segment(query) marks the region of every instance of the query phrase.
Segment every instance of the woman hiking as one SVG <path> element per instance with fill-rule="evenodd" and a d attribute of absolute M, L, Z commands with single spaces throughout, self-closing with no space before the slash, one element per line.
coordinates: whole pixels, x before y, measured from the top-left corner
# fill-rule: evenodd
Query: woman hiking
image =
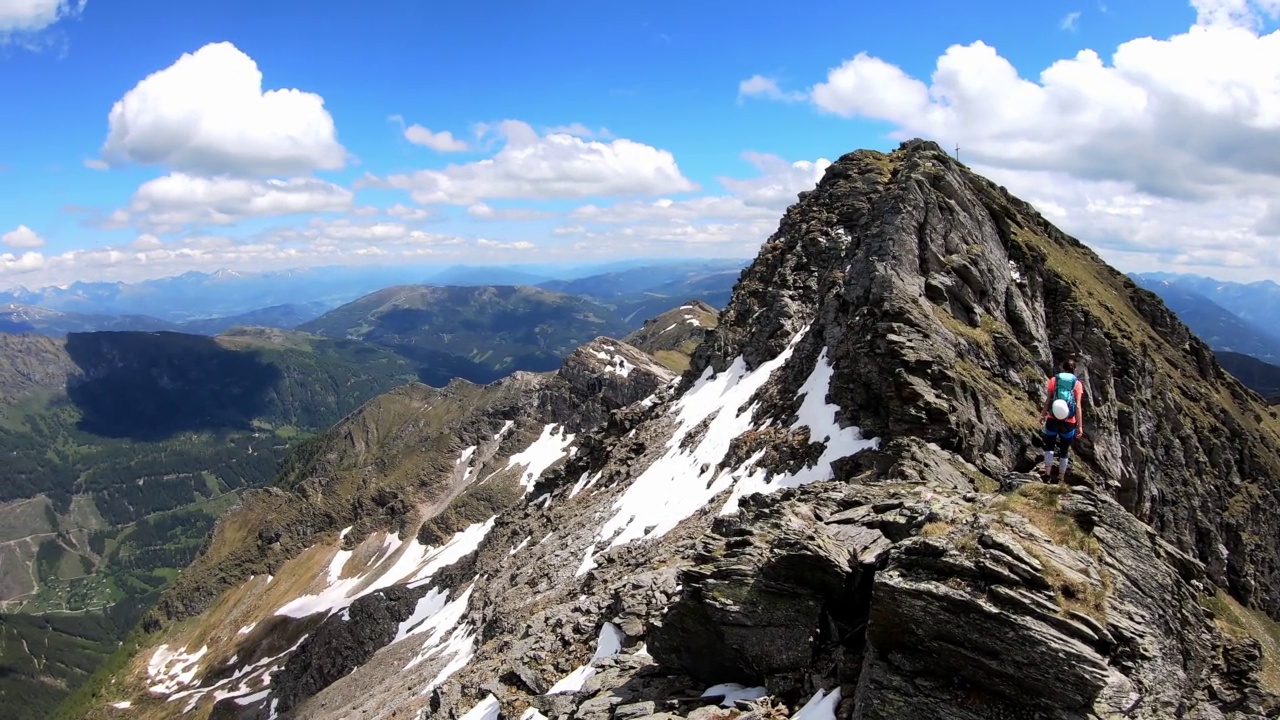
<path fill-rule="evenodd" d="M 1070 448 L 1075 439 L 1084 435 L 1081 408 L 1083 393 L 1082 383 L 1075 374 L 1076 356 L 1069 356 L 1062 361 L 1061 372 L 1048 378 L 1046 385 L 1046 397 L 1042 411 L 1045 419 L 1044 434 L 1044 464 L 1042 473 L 1048 477 L 1065 480 Z M 1057 464 L 1053 464 L 1056 450 Z"/>

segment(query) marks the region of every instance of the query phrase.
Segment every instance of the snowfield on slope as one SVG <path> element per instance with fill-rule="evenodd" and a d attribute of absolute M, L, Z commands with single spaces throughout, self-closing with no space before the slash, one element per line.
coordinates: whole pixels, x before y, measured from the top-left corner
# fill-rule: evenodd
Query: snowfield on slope
<path fill-rule="evenodd" d="M 753 467 L 765 451 L 759 452 L 729 472 L 718 469 L 734 439 L 755 428 L 752 421 L 759 404 L 750 399 L 791 357 L 798 343 L 808 333 L 808 326 L 796 334 L 782 353 L 750 372 L 741 356 L 725 371 L 717 375 L 708 367 L 696 383 L 677 401 L 673 409 L 678 427 L 667 444 L 667 451 L 634 480 L 614 504 L 615 514 L 600 528 L 597 538 L 610 549 L 638 539 L 661 536 L 708 504 L 719 493 L 731 491 L 721 513 L 734 513 L 740 498 L 754 492 L 767 493 L 831 478 L 831 462 L 879 444 L 879 438 L 863 439 L 857 427 L 840 428 L 837 418 L 840 408 L 825 402 L 833 372 L 825 346 L 800 394 L 804 398 L 792 430 L 808 426 L 811 440 L 826 443 L 820 461 L 791 475 L 775 475 L 766 482 L 766 469 Z M 705 421 L 709 422 L 702 436 L 690 450 L 682 447 L 684 439 Z"/>
<path fill-rule="evenodd" d="M 317 593 L 299 596 L 278 609 L 274 614 L 298 618 L 303 618 L 316 613 L 331 613 L 345 609 L 358 598 L 381 589 L 402 583 L 415 587 L 429 581 L 436 572 L 475 551 L 494 524 L 496 515 L 481 523 L 476 523 L 456 533 L 443 545 L 438 547 L 420 544 L 416 537 L 405 543 L 398 543 L 390 553 L 384 554 L 364 568 L 365 572 L 346 578 L 339 579 L 345 564 L 351 556 L 350 552 L 338 550 L 329 569 L 327 586 Z M 391 556 L 398 550 L 400 554 L 392 561 Z"/>
<path fill-rule="evenodd" d="M 533 488 L 544 473 L 556 462 L 569 453 L 575 434 L 565 432 L 554 424 L 547 424 L 539 437 L 526 449 L 509 457 L 506 468 L 510 469 L 520 465 L 525 465 L 525 470 L 522 474 L 519 481 L 526 493 Z"/>

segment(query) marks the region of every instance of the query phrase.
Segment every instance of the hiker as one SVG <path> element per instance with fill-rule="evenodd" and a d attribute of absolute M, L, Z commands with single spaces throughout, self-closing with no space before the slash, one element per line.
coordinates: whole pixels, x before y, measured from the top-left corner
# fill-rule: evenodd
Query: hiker
<path fill-rule="evenodd" d="M 1081 403 L 1083 395 L 1082 384 L 1075 374 L 1076 358 L 1070 355 L 1061 363 L 1061 372 L 1048 378 L 1046 386 L 1047 391 L 1043 411 L 1045 420 L 1044 433 L 1044 463 L 1043 474 L 1049 477 L 1057 476 L 1060 480 L 1065 478 L 1068 465 L 1068 454 L 1074 440 L 1083 435 Z M 1055 449 L 1058 462 L 1054 465 Z"/>

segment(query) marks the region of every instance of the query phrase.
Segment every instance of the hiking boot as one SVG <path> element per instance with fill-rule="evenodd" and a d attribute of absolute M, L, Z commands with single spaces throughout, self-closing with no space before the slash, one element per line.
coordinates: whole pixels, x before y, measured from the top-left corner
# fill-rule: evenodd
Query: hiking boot
<path fill-rule="evenodd" d="M 1051 467 L 1049 471 L 1048 476 L 1050 480 L 1059 480 L 1059 468 L 1056 464 Z"/>

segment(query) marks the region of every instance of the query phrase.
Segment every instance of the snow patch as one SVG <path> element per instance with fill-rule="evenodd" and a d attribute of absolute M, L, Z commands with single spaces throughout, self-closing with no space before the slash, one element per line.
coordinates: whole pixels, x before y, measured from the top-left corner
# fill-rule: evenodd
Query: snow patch
<path fill-rule="evenodd" d="M 111 707 L 118 709 L 129 709 L 131 706 L 131 702 L 126 700 L 127 701 L 122 701 L 111 703 Z"/>
<path fill-rule="evenodd" d="M 596 675 L 595 665 L 605 658 L 612 657 L 620 653 L 622 642 L 625 636 L 617 626 L 610 622 L 605 622 L 602 626 L 598 636 L 596 649 L 590 661 L 586 664 L 577 668 L 554 684 L 546 693 L 551 694 L 580 691 L 586 682 Z"/>
<path fill-rule="evenodd" d="M 547 720 L 549 719 L 535 708 L 530 707 L 526 709 L 524 713 L 520 716 L 520 720 Z"/>
<path fill-rule="evenodd" d="M 579 667 L 555 683 L 547 692 L 547 694 L 568 693 L 580 692 L 584 684 L 596 674 L 596 669 L 588 665 L 579 666 Z"/>
<path fill-rule="evenodd" d="M 156 694 L 171 695 L 194 682 L 199 666 L 199 661 L 208 651 L 208 647 L 204 646 L 194 653 L 186 653 L 185 646 L 181 650 L 171 651 L 168 645 L 164 644 L 157 648 L 150 660 L 147 668 L 148 678 L 158 681 L 149 691 Z"/>
<path fill-rule="evenodd" d="M 459 597 L 439 608 L 423 622 L 409 631 L 409 635 L 431 632 L 421 646 L 418 652 L 405 667 L 405 671 L 433 657 L 450 657 L 448 661 L 420 693 L 427 694 L 454 673 L 466 666 L 474 654 L 474 633 L 467 623 L 458 624 L 466 611 L 474 585 L 474 581 Z"/>
<path fill-rule="evenodd" d="M 1013 260 L 1009 260 L 1008 263 L 1009 267 L 1010 277 L 1015 283 L 1023 281 L 1023 277 L 1017 265 Z"/>
<path fill-rule="evenodd" d="M 348 551 L 339 549 L 331 560 L 327 572 L 327 582 L 331 585 L 337 582 L 347 561 L 353 555 L 353 551 Z"/>
<path fill-rule="evenodd" d="M 749 372 L 742 357 L 717 376 L 709 366 L 692 388 L 677 401 L 673 409 L 678 426 L 667 445 L 667 452 L 646 469 L 614 503 L 615 513 L 598 531 L 598 537 L 612 548 L 637 539 L 661 536 L 706 505 L 717 494 L 730 490 L 730 496 L 721 513 L 735 512 L 740 497 L 756 492 L 765 493 L 831 478 L 831 462 L 879 444 L 878 438 L 863 439 L 857 427 L 840 428 L 835 416 L 840 408 L 825 401 L 833 373 L 825 347 L 800 393 L 805 396 L 792 429 L 808 425 L 812 440 L 826 442 L 823 454 L 814 466 L 804 468 L 791 475 L 776 475 L 766 483 L 766 470 L 753 468 L 763 450 L 738 467 L 724 472 L 718 468 L 734 439 L 753 428 L 753 416 L 759 404 L 750 399 L 791 357 L 797 344 L 808 333 L 808 326 L 794 336 L 786 349 L 775 358 Z M 685 438 L 703 421 L 709 422 L 702 437 L 690 450 L 680 447 Z"/>
<path fill-rule="evenodd" d="M 235 698 L 234 702 L 239 705 L 243 706 L 255 703 L 266 699 L 270 694 L 270 689 L 257 692 L 250 695 L 241 696 Z"/>
<path fill-rule="evenodd" d="M 470 458 L 473 457 L 478 447 L 473 445 L 465 449 L 461 454 L 455 464 L 457 466 L 461 466 L 465 464 L 469 464 Z"/>
<path fill-rule="evenodd" d="M 548 468 L 567 454 L 569 445 L 573 442 L 576 434 L 557 432 L 555 424 L 546 424 L 539 438 L 523 451 L 510 456 L 507 467 L 511 468 L 522 464 L 526 468 L 520 479 L 520 483 L 527 492 L 533 488 L 537 481 Z"/>
<path fill-rule="evenodd" d="M 240 628 L 237 632 L 237 635 L 247 635 L 253 630 L 257 623 L 253 622 Z"/>
<path fill-rule="evenodd" d="M 527 536 L 527 537 L 509 551 L 509 556 L 513 556 L 525 547 L 526 547 L 531 539 L 531 536 Z"/>
<path fill-rule="evenodd" d="M 584 472 L 571 489 L 568 498 L 571 499 L 584 490 L 588 489 L 598 481 L 602 475 L 603 471 L 599 471 L 592 477 L 589 472 Z"/>
<path fill-rule="evenodd" d="M 434 588 L 418 600 L 414 611 L 409 618 L 399 624 L 396 636 L 392 641 L 393 643 L 415 634 L 425 631 L 425 622 L 444 609 L 447 603 L 447 593 Z"/>
<path fill-rule="evenodd" d="M 755 492 L 770 493 L 782 488 L 792 488 L 829 479 L 833 476 L 831 466 L 834 461 L 861 451 L 878 447 L 879 438 L 863 439 L 859 428 L 855 426 L 841 428 L 837 419 L 840 408 L 826 401 L 834 371 L 828 359 L 828 349 L 824 347 L 813 369 L 798 393 L 804 398 L 790 430 L 808 427 L 811 442 L 824 442 L 824 452 L 814 465 L 799 469 L 795 474 L 777 475 L 766 482 L 764 469 L 746 475 L 735 487 L 721 512 L 726 515 L 737 511 L 739 499 Z"/>
<path fill-rule="evenodd" d="M 828 695 L 821 689 L 793 716 L 792 720 L 835 720 L 835 713 L 841 699 L 841 689 L 837 686 Z"/>
<path fill-rule="evenodd" d="M 345 609 L 358 598 L 381 589 L 406 581 L 413 587 L 428 581 L 435 572 L 457 561 L 476 550 L 495 522 L 496 515 L 485 522 L 474 524 L 456 533 L 441 547 L 421 545 L 416 537 L 405 543 L 399 543 L 395 552 L 367 566 L 364 572 L 348 578 L 334 579 L 332 569 L 338 558 L 331 564 L 327 586 L 318 593 L 299 596 L 276 610 L 275 615 L 303 618 L 316 613 L 334 613 Z"/>
<path fill-rule="evenodd" d="M 430 560 L 409 582 L 409 587 L 416 587 L 426 582 L 438 571 L 462 559 L 476 550 L 492 528 L 496 520 L 496 515 L 490 517 L 486 522 L 473 524 L 467 528 L 458 532 L 441 548 L 430 556 Z"/>
<path fill-rule="evenodd" d="M 262 659 L 250 665 L 240 668 L 230 677 L 224 678 L 207 687 L 194 687 L 170 694 L 167 700 L 171 702 L 183 699 L 189 700 L 182 711 L 184 714 L 192 712 L 200 701 L 212 694 L 212 699 L 215 703 L 228 698 L 238 698 L 255 693 L 254 684 L 258 686 L 259 700 L 266 696 L 264 690 L 269 684 L 272 675 L 283 667 L 278 661 L 292 653 L 309 637 L 305 635 L 290 648 L 275 656 Z M 163 645 L 157 652 L 162 649 L 168 650 Z M 234 687 L 225 688 L 235 683 Z M 153 655 L 153 663 L 157 659 Z"/>
<path fill-rule="evenodd" d="M 575 577 L 583 575 L 598 566 L 593 557 L 595 548 L 595 543 L 587 546 L 583 559 L 575 572 Z"/>
<path fill-rule="evenodd" d="M 713 368 L 707 367 L 697 382 L 676 403 L 673 410 L 679 426 L 667 444 L 667 451 L 644 471 L 614 503 L 615 513 L 599 530 L 597 537 L 615 547 L 640 538 L 661 536 L 704 506 L 716 495 L 732 487 L 741 475 L 739 470 L 723 474 L 716 468 L 729 449 L 731 441 L 751 428 L 756 404 L 744 407 L 777 369 L 783 366 L 807 331 L 807 326 L 793 338 L 787 348 L 775 358 L 752 371 L 747 370 L 744 359 L 740 357 L 723 373 L 713 376 Z M 699 442 L 690 451 L 681 447 L 682 442 L 702 421 L 710 418 L 709 425 Z"/>
<path fill-rule="evenodd" d="M 720 704 L 726 707 L 734 707 L 739 700 L 747 701 L 760 699 L 768 695 L 767 689 L 761 686 L 748 688 L 736 683 L 725 683 L 713 686 L 704 691 L 701 697 L 711 697 L 723 695 L 725 697 Z"/>
<path fill-rule="evenodd" d="M 600 351 L 593 351 L 594 355 L 605 362 L 605 372 L 617 374 L 626 378 L 635 367 L 626 358 L 619 355 L 614 355 Z"/>
<path fill-rule="evenodd" d="M 622 644 L 626 636 L 617 626 L 610 622 L 605 622 L 602 626 L 597 641 L 597 648 L 592 658 L 592 663 L 620 654 L 622 649 Z"/>
<path fill-rule="evenodd" d="M 676 327 L 677 323 L 673 323 L 659 333 L 660 334 L 667 332 Z"/>
<path fill-rule="evenodd" d="M 500 704 L 497 698 L 491 692 L 482 700 L 463 715 L 459 720 L 498 720 L 500 713 Z"/>
<path fill-rule="evenodd" d="M 447 655 L 452 657 L 427 685 L 420 694 L 427 694 L 446 680 L 452 675 L 466 666 L 474 655 L 474 649 L 475 633 L 468 624 L 463 624 L 452 633 L 447 644 L 437 649 L 442 656 Z M 436 654 L 435 650 L 428 654 Z"/>
<path fill-rule="evenodd" d="M 514 421 L 506 420 L 502 428 L 494 435 L 493 440 L 498 441 L 504 437 L 514 424 Z"/>

